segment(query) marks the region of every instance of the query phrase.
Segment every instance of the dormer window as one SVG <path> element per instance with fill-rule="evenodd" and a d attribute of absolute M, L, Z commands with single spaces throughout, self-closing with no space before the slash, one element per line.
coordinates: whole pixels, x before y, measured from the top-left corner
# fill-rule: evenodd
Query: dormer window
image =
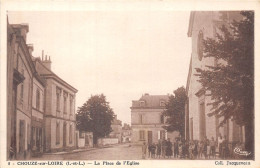
<path fill-rule="evenodd" d="M 165 106 L 165 101 L 160 101 L 160 106 L 163 107 Z"/>
<path fill-rule="evenodd" d="M 145 105 L 145 101 L 140 101 L 140 107 L 144 107 Z"/>

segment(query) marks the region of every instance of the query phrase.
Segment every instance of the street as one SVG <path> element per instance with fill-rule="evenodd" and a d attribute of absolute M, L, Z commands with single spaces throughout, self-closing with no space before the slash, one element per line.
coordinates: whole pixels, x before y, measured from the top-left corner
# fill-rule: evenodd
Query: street
<path fill-rule="evenodd" d="M 129 144 L 121 144 L 115 146 L 104 148 L 99 148 L 86 151 L 82 152 L 63 154 L 45 154 L 41 157 L 35 157 L 31 159 L 33 160 L 138 160 L 142 159 L 142 157 L 141 146 L 131 145 L 130 147 Z"/>

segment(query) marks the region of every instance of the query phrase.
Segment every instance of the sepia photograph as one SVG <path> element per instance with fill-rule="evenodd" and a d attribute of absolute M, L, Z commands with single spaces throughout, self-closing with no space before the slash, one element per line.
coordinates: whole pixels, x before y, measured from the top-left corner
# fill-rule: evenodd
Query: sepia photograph
<path fill-rule="evenodd" d="M 252 9 L 234 10 L 168 10 L 153 9 L 145 10 L 102 10 L 97 8 L 89 10 L 7 10 L 5 14 L 6 39 L 1 38 L 6 44 L 6 55 L 1 55 L 1 63 L 5 61 L 5 71 L 6 95 L 1 96 L 5 98 L 6 113 L 5 123 L 6 127 L 5 135 L 1 134 L 5 139 L 5 161 L 62 161 L 89 160 L 98 165 L 97 160 L 103 160 L 102 165 L 110 165 L 106 160 L 127 160 L 134 164 L 140 161 L 196 161 L 214 161 L 214 165 L 221 165 L 224 159 L 232 166 L 232 161 L 239 160 L 246 164 L 256 160 L 256 156 L 255 93 L 255 33 L 256 11 Z"/>

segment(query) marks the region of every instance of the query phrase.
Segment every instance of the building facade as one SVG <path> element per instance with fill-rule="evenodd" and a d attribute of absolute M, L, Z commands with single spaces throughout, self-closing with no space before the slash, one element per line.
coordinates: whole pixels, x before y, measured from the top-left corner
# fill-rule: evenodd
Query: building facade
<path fill-rule="evenodd" d="M 76 130 L 75 107 L 75 99 L 77 90 L 73 87 L 67 83 L 51 71 L 51 60 L 46 55 L 44 60 L 44 53 L 42 56 L 42 60 L 36 59 L 35 63 L 37 72 L 39 72 L 40 76 L 46 80 L 45 95 L 45 146 L 46 152 L 52 152 L 66 150 L 74 149 L 76 146 L 76 136 L 75 132 Z"/>
<path fill-rule="evenodd" d="M 169 138 L 173 141 L 178 135 L 177 131 L 172 133 L 166 131 L 162 126 L 166 125 L 165 124 L 166 119 L 164 115 L 163 116 L 163 112 L 165 109 L 165 105 L 168 101 L 170 96 L 166 95 L 153 95 L 145 94 L 138 100 L 136 100 L 132 101 L 131 112 L 131 121 L 132 133 L 131 142 L 138 143 L 140 143 L 145 142 L 149 144 L 153 143 L 157 143 L 159 139 L 165 139 Z"/>
<path fill-rule="evenodd" d="M 7 147 L 7 159 L 25 159 L 29 158 L 31 154 L 30 151 L 31 140 L 30 136 L 31 130 L 32 104 L 32 94 L 33 76 L 35 73 L 35 69 L 33 65 L 29 48 L 26 43 L 26 37 L 30 27 L 26 24 L 11 24 L 7 23 L 7 140 L 8 138 Z"/>
<path fill-rule="evenodd" d="M 128 124 L 124 123 L 124 126 L 122 128 L 122 142 L 124 143 L 131 142 L 131 138 L 132 132 L 131 126 Z"/>
<path fill-rule="evenodd" d="M 44 152 L 49 151 L 63 150 L 75 148 L 75 99 L 77 90 L 57 76 L 51 70 L 51 63 L 50 59 L 36 58 L 32 56 L 33 46 L 26 44 L 26 37 L 30 27 L 26 24 L 9 24 L 7 19 L 7 160 L 23 160 L 28 159 L 32 156 L 40 155 Z"/>
<path fill-rule="evenodd" d="M 111 124 L 112 131 L 109 135 L 110 138 L 116 138 L 118 139 L 118 143 L 121 143 L 122 141 L 122 121 L 121 121 L 117 119 L 117 115 L 116 115 Z"/>
<path fill-rule="evenodd" d="M 213 137 L 216 141 L 219 136 L 225 137 L 229 141 L 239 141 L 244 142 L 244 128 L 239 126 L 234 122 L 230 120 L 222 127 L 218 128 L 219 122 L 224 118 L 218 118 L 214 116 L 210 117 L 207 115 L 211 110 L 212 106 L 207 104 L 215 101 L 209 96 L 207 96 L 208 92 L 201 85 L 198 81 L 198 76 L 195 76 L 196 72 L 196 68 L 200 68 L 204 69 L 207 65 L 211 66 L 215 66 L 218 60 L 211 58 L 207 58 L 203 57 L 203 45 L 202 40 L 206 38 L 215 38 L 218 31 L 218 27 L 230 23 L 233 19 L 238 20 L 242 16 L 237 12 L 219 12 L 215 11 L 209 12 L 201 12 L 197 11 L 195 12 L 191 12 L 190 17 L 188 32 L 188 37 L 191 37 L 192 43 L 192 50 L 189 71 L 186 88 L 186 92 L 188 97 L 188 100 L 186 104 L 185 121 L 185 135 L 186 139 L 195 140 L 202 140 L 206 138 L 210 139 Z"/>

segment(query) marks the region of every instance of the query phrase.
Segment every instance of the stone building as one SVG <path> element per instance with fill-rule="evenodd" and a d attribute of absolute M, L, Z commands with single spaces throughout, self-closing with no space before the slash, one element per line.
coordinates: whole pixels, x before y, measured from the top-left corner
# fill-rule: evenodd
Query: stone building
<path fill-rule="evenodd" d="M 117 119 L 117 115 L 116 115 L 111 124 L 112 131 L 109 135 L 110 138 L 116 138 L 118 139 L 118 143 L 121 143 L 122 141 L 122 121 L 121 121 Z"/>
<path fill-rule="evenodd" d="M 203 58 L 203 49 L 202 39 L 209 38 L 215 38 L 216 32 L 218 31 L 217 27 L 230 22 L 234 19 L 236 20 L 242 17 L 238 12 L 219 12 L 215 11 L 209 12 L 201 12 L 197 11 L 195 12 L 191 12 L 190 17 L 188 32 L 188 37 L 191 37 L 192 43 L 192 51 L 191 55 L 189 71 L 186 88 L 186 92 L 188 97 L 188 100 L 186 104 L 185 121 L 185 132 L 186 139 L 197 140 L 203 140 L 206 136 L 209 140 L 212 136 L 216 140 L 219 135 L 226 136 L 227 140 L 232 141 L 239 141 L 244 142 L 244 128 L 237 125 L 233 121 L 229 120 L 224 126 L 219 128 L 217 127 L 219 123 L 224 118 L 218 118 L 214 116 L 210 117 L 207 115 L 211 110 L 211 106 L 207 104 L 213 101 L 210 96 L 207 96 L 207 93 L 198 81 L 198 77 L 194 75 L 196 72 L 195 68 L 204 68 L 208 65 L 212 66 L 216 65 L 217 61 L 213 58 Z"/>
<path fill-rule="evenodd" d="M 136 100 L 132 101 L 131 112 L 131 119 L 132 133 L 131 142 L 138 143 L 147 142 L 148 144 L 153 143 L 157 143 L 159 139 L 165 139 L 170 138 L 172 142 L 178 135 L 177 131 L 172 133 L 165 131 L 162 126 L 166 125 L 165 124 L 166 119 L 163 114 L 162 114 L 165 109 L 165 105 L 168 101 L 170 96 L 166 95 L 150 95 L 146 93 L 138 100 Z"/>
<path fill-rule="evenodd" d="M 51 60 L 46 55 L 44 59 L 44 52 L 42 55 L 42 60 L 38 59 L 35 60 L 35 66 L 37 71 L 40 75 L 42 77 L 46 80 L 45 95 L 45 139 L 45 148 L 46 152 L 52 152 L 57 151 L 74 149 L 76 146 L 76 137 L 75 133 L 76 129 L 75 108 L 75 98 L 77 90 L 51 71 Z"/>
<path fill-rule="evenodd" d="M 132 130 L 130 125 L 125 123 L 124 124 L 122 128 L 122 141 L 123 143 L 130 142 L 131 142 L 131 138 Z"/>
<path fill-rule="evenodd" d="M 35 69 L 32 61 L 30 52 L 28 47 L 26 43 L 26 37 L 30 27 L 26 24 L 12 24 L 10 25 L 7 20 L 7 159 L 26 159 L 30 157 L 30 146 L 31 142 L 30 135 L 31 126 L 32 108 L 32 96 L 33 76 L 35 73 Z"/>

